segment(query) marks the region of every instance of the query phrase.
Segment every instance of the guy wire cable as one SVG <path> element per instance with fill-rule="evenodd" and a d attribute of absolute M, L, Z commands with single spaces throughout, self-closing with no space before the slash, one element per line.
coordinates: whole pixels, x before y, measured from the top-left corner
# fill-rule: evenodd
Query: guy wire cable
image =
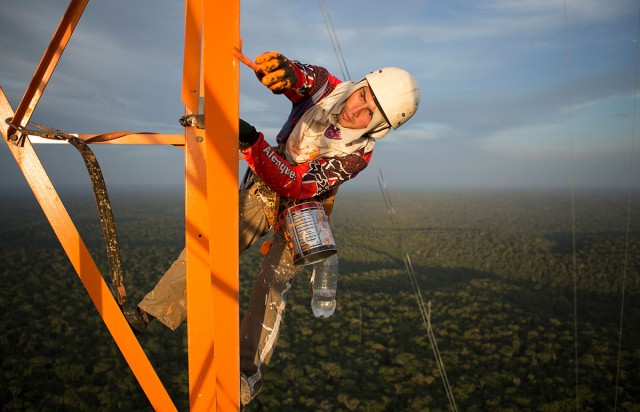
<path fill-rule="evenodd" d="M 636 44 L 636 55 L 633 93 L 634 97 L 633 102 L 633 111 L 630 141 L 628 193 L 627 194 L 627 210 L 623 267 L 621 291 L 621 297 L 619 327 L 617 349 L 617 356 L 615 380 L 614 393 L 614 411 L 617 411 L 618 399 L 618 389 L 620 373 L 624 316 L 625 297 L 627 272 L 629 264 L 630 221 L 631 219 L 631 197 L 633 186 L 634 162 L 635 138 L 635 126 L 637 115 L 637 103 L 638 81 L 640 50 L 640 0 L 639 2 L 637 23 Z"/>
<path fill-rule="evenodd" d="M 415 272 L 413 268 L 409 254 L 406 249 L 405 242 L 400 238 L 401 251 L 403 255 L 403 259 L 406 267 L 422 318 L 434 355 L 438 369 L 442 377 L 444 387 L 452 411 L 456 412 L 457 408 L 451 387 L 431 324 L 430 317 L 430 310 L 427 309 L 420 290 Z M 317 0 L 319 6 L 323 14 L 323 19 L 339 64 L 342 70 L 346 80 L 351 81 L 347 68 L 345 60 L 340 47 L 338 39 L 332 24 L 328 8 L 323 0 Z M 391 219 L 394 230 L 399 234 L 399 226 L 396 214 L 392 204 L 387 184 L 384 180 L 380 166 L 376 163 L 377 174 L 381 192 Z"/>
<path fill-rule="evenodd" d="M 346 61 L 342 53 L 337 36 L 332 21 L 330 17 L 329 11 L 324 0 L 317 0 L 318 5 L 321 11 L 324 23 L 328 34 L 335 54 L 336 54 L 340 68 L 343 77 L 341 78 L 351 81 L 351 77 L 346 65 Z"/>
<path fill-rule="evenodd" d="M 430 301 L 428 310 L 425 304 L 418 283 L 417 277 L 413 268 L 410 257 L 403 238 L 399 236 L 399 241 L 405 264 L 423 321 L 434 355 L 438 369 L 443 379 L 443 383 L 450 405 L 452 411 L 457 411 L 457 408 L 451 387 L 439 349 L 437 345 L 436 338 L 431 325 L 430 308 Z M 390 214 L 394 229 L 398 234 L 400 229 L 394 207 L 393 207 L 387 185 L 384 179 L 381 169 L 376 162 L 378 174 L 378 180 L 389 215 Z"/>
<path fill-rule="evenodd" d="M 568 107 L 569 145 L 571 173 L 570 171 L 571 195 L 571 217 L 572 239 L 572 268 L 573 290 L 574 336 L 574 370 L 575 392 L 575 406 L 576 412 L 579 408 L 579 396 L 578 363 L 579 359 L 578 354 L 578 324 L 577 291 L 576 226 L 575 195 L 575 164 L 573 134 L 573 111 L 571 81 L 571 63 L 568 44 L 568 24 L 567 1 L 564 0 L 564 38 L 565 60 L 565 78 Z"/>

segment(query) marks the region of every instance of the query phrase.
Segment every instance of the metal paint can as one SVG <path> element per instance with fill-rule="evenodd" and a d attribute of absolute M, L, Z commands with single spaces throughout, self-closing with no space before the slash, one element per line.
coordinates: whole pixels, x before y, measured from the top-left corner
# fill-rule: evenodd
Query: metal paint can
<path fill-rule="evenodd" d="M 336 253 L 337 249 L 335 243 L 323 205 L 319 202 L 306 202 L 289 207 L 281 213 L 280 218 L 287 240 L 291 243 L 293 250 L 293 259 L 294 265 L 299 266 L 312 264 L 322 260 Z"/>

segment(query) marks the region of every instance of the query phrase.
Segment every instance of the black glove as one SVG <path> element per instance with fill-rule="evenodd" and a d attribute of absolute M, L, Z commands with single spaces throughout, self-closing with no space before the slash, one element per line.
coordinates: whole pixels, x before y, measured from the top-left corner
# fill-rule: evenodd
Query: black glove
<path fill-rule="evenodd" d="M 254 127 L 242 119 L 239 119 L 239 144 L 240 150 L 244 150 L 248 148 L 254 144 L 258 140 L 259 134 Z"/>

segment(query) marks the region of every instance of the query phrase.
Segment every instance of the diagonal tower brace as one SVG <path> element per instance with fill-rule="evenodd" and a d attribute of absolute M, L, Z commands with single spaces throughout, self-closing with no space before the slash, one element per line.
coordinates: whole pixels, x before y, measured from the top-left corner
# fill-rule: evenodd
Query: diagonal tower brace
<path fill-rule="evenodd" d="M 239 0 L 229 2 L 222 7 L 200 0 L 185 0 L 185 51 L 182 95 L 186 113 L 197 113 L 209 119 L 210 130 L 186 127 L 182 142 L 185 146 L 186 247 L 188 263 L 187 294 L 188 320 L 190 405 L 192 411 L 239 410 L 238 308 L 238 197 L 237 134 L 239 107 L 239 90 L 238 69 L 233 50 L 239 46 Z M 38 158 L 28 136 L 18 134 L 15 129 L 2 125 L 1 132 L 12 154 L 103 320 L 155 410 L 173 412 L 176 408 L 132 332 Z M 71 0 L 69 5 L 16 111 L 12 109 L 4 93 L 0 88 L 0 114 L 3 119 L 13 117 L 13 124 L 23 126 L 27 124 L 89 0 Z M 177 135 L 150 134 L 144 135 L 130 134 L 122 143 L 181 145 Z M 217 21 L 206 30 L 203 21 Z M 114 139 L 104 143 L 121 143 Z"/>

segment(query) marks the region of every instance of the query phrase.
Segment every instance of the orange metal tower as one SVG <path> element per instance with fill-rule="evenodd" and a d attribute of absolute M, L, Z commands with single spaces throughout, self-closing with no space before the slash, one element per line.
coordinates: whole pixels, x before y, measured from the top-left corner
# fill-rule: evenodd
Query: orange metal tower
<path fill-rule="evenodd" d="M 185 127 L 185 135 L 167 134 L 132 134 L 103 143 L 120 144 L 169 144 L 185 148 L 185 190 L 187 270 L 188 349 L 190 404 L 191 411 L 239 410 L 239 393 L 238 222 L 238 160 L 239 70 L 234 50 L 240 47 L 239 26 L 239 0 L 217 3 L 200 0 L 185 0 L 185 39 L 182 96 L 186 114 L 198 115 L 201 124 Z M 11 152 L 98 311 L 155 410 L 172 412 L 176 408 L 126 321 L 34 150 L 29 136 L 3 123 L 0 129 Z M 0 88 L 0 116 L 4 119 L 11 117 L 13 125 L 23 127 L 28 123 L 69 40 L 89 0 L 72 0 L 53 36 L 17 109 L 13 110 L 4 93 Z M 80 140 L 93 136 L 80 134 Z"/>

